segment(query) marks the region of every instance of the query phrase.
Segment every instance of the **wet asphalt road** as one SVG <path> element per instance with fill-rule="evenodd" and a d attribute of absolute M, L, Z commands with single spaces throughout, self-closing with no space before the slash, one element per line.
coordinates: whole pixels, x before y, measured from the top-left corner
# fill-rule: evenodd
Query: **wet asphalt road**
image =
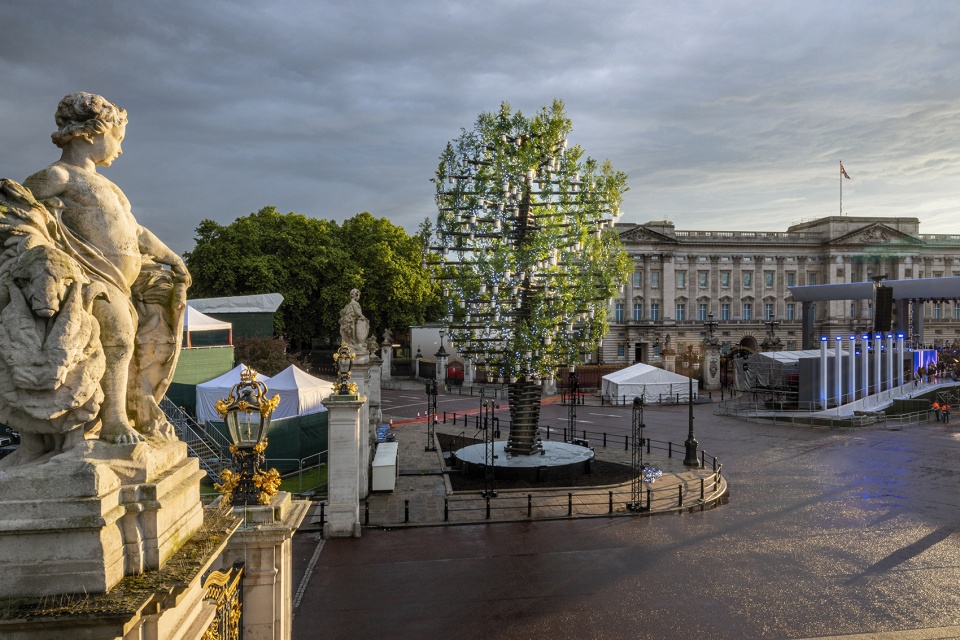
<path fill-rule="evenodd" d="M 704 449 L 720 458 L 732 492 L 728 504 L 706 511 L 648 518 L 621 518 L 426 528 L 392 531 L 364 530 L 361 540 L 326 540 L 294 618 L 294 638 L 798 638 L 960 626 L 960 424 L 926 424 L 899 430 L 830 431 L 754 424 L 713 416 L 713 405 L 697 405 L 695 431 Z M 648 408 L 644 418 L 651 438 L 682 442 L 687 432 L 687 407 Z M 628 432 L 629 411 L 586 406 L 578 411 L 578 426 L 595 431 Z M 302 532 L 295 537 L 296 582 L 318 545 L 316 533 Z M 561 425 L 566 408 L 545 408 L 544 420 Z M 398 407 L 406 401 L 385 392 L 385 406 Z M 959 630 L 928 633 L 920 637 L 959 637 Z"/>

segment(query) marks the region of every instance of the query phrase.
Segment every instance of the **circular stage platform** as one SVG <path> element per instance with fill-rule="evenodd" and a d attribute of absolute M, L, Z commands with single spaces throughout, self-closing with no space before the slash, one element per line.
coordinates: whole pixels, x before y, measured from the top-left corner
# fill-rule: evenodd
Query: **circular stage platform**
<path fill-rule="evenodd" d="M 530 455 L 518 455 L 505 452 L 506 441 L 494 441 L 494 477 L 506 480 L 521 480 L 536 481 L 573 479 L 589 472 L 591 462 L 595 456 L 594 451 L 587 447 L 568 443 L 547 441 L 542 443 L 543 452 Z M 462 474 L 473 477 L 483 477 L 485 473 L 485 445 L 481 443 L 465 447 L 454 453 Z"/>

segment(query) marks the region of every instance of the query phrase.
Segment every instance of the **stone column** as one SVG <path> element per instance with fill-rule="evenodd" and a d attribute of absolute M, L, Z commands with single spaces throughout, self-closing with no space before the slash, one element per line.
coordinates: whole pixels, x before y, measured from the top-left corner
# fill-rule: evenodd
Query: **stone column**
<path fill-rule="evenodd" d="M 709 337 L 704 345 L 706 353 L 704 377 L 704 390 L 717 390 L 721 388 L 720 370 L 721 364 L 720 343 L 715 337 L 711 343 Z"/>
<path fill-rule="evenodd" d="M 324 524 L 324 537 L 360 537 L 359 500 L 361 493 L 360 479 L 361 463 L 360 457 L 361 409 L 366 403 L 366 398 L 359 395 L 331 394 L 324 403 L 328 411 L 328 501 L 327 520 Z"/>
<path fill-rule="evenodd" d="M 468 387 L 473 387 L 475 380 L 475 363 L 471 357 L 464 357 L 464 385 Z"/>
<path fill-rule="evenodd" d="M 676 323 L 676 300 L 677 296 L 676 279 L 676 270 L 673 254 L 662 254 L 661 259 L 661 265 L 662 269 L 661 278 L 661 304 L 663 308 L 661 310 L 663 319 L 672 318 Z"/>
<path fill-rule="evenodd" d="M 646 321 L 650 319 L 650 309 L 651 305 L 650 290 L 649 260 L 647 255 L 638 256 L 643 269 L 642 280 L 643 304 L 641 321 Z"/>
<path fill-rule="evenodd" d="M 381 349 L 382 365 L 380 378 L 382 382 L 391 381 L 392 355 L 392 345 L 391 341 L 385 340 L 381 344 Z"/>
<path fill-rule="evenodd" d="M 363 355 L 357 355 L 352 370 L 351 380 L 356 382 L 359 396 L 365 400 L 360 409 L 360 432 L 358 444 L 359 468 L 360 472 L 359 485 L 359 500 L 365 498 L 369 491 L 369 471 L 372 460 L 372 452 L 371 439 L 375 437 L 375 430 L 371 433 L 370 429 L 371 413 L 371 395 L 373 368 L 373 360 L 377 356 Z M 378 407 L 379 410 L 379 372 L 375 371 L 378 385 L 376 391 Z"/>
<path fill-rule="evenodd" d="M 367 435 L 369 440 L 371 452 L 375 445 L 373 444 L 376 440 L 376 431 L 382 425 L 381 390 L 382 368 L 383 364 L 380 358 L 374 355 L 370 355 L 370 366 L 369 383 L 366 391 L 366 395 L 368 399 L 368 426 Z M 372 462 L 372 457 L 368 462 Z"/>
<path fill-rule="evenodd" d="M 249 639 L 290 640 L 293 610 L 292 603 L 292 537 L 309 509 L 309 501 L 293 500 L 288 492 L 278 492 L 268 505 L 244 506 L 234 507 L 234 515 L 243 520 L 243 524 L 232 536 L 221 558 L 221 567 L 228 568 L 238 561 L 244 562 L 243 594 L 243 637 Z"/>

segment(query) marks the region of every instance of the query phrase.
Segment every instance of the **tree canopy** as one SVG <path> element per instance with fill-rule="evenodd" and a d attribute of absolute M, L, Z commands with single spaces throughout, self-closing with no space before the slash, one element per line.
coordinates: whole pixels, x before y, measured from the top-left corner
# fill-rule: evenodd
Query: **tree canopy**
<path fill-rule="evenodd" d="M 284 298 L 275 322 L 275 332 L 288 340 L 294 349 L 339 342 L 339 311 L 349 300 L 349 291 L 355 287 L 361 291 L 361 304 L 374 332 L 388 328 L 395 332 L 406 330 L 409 325 L 422 323 L 428 310 L 437 308 L 436 295 L 421 264 L 423 240 L 417 236 L 408 236 L 402 228 L 367 212 L 359 213 L 342 224 L 293 213 L 281 214 L 273 207 L 267 207 L 224 226 L 205 218 L 196 229 L 195 248 L 184 256 L 194 282 L 189 294 L 193 298 L 280 292 Z"/>

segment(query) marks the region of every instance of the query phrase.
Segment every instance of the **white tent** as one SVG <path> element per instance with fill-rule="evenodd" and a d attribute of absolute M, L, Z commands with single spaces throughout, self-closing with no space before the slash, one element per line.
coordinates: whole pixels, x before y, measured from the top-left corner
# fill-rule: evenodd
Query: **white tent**
<path fill-rule="evenodd" d="M 636 397 L 642 397 L 645 402 L 658 402 L 661 398 L 665 401 L 670 398 L 684 402 L 689 401 L 689 377 L 674 373 L 643 363 L 638 363 L 624 369 L 602 376 L 602 392 L 604 396 L 630 402 Z M 693 381 L 693 399 L 699 398 L 698 383 Z"/>
<path fill-rule="evenodd" d="M 230 322 L 221 321 L 205 315 L 188 304 L 184 316 L 183 330 L 184 334 L 183 346 L 187 348 L 194 347 L 193 338 L 196 333 L 219 331 L 226 331 L 226 345 L 232 345 L 232 326 Z M 219 343 L 209 343 L 210 338 L 204 339 L 200 336 L 196 338 L 201 346 L 212 346 Z M 211 337 L 216 340 L 216 335 Z"/>
<path fill-rule="evenodd" d="M 226 322 L 215 319 L 200 312 L 188 304 L 184 318 L 184 331 L 201 331 L 230 330 L 232 326 L 230 322 Z"/>
<path fill-rule="evenodd" d="M 196 406 L 197 418 L 200 423 L 210 420 L 218 421 L 222 419 L 215 409 L 215 404 L 218 400 L 227 398 L 233 386 L 240 382 L 240 373 L 247 365 L 240 364 L 230 371 L 213 379 L 196 386 Z M 259 374 L 257 380 L 264 382 L 269 386 L 271 385 L 270 378 Z"/>
<path fill-rule="evenodd" d="M 327 411 L 321 401 L 332 394 L 334 389 L 334 383 L 322 380 L 308 374 L 292 364 L 286 369 L 271 378 L 269 384 L 269 395 L 276 393 L 280 395 L 280 403 L 274 414 L 275 419 L 301 415 L 307 415 Z"/>

